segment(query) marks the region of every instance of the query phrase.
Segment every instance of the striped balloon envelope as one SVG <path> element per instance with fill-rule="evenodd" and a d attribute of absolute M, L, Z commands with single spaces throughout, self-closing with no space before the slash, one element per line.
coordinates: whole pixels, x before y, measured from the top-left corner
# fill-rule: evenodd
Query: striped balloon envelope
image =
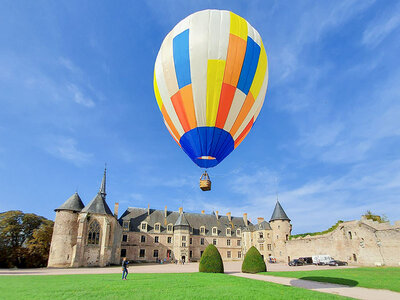
<path fill-rule="evenodd" d="M 199 167 L 207 168 L 216 166 L 236 148 L 248 134 L 259 114 L 265 98 L 268 78 L 267 57 L 260 35 L 245 19 L 229 11 L 205 10 L 190 15 L 177 24 L 166 36 L 156 58 L 154 74 L 154 89 L 157 102 L 163 116 L 165 125 L 176 142 Z"/>

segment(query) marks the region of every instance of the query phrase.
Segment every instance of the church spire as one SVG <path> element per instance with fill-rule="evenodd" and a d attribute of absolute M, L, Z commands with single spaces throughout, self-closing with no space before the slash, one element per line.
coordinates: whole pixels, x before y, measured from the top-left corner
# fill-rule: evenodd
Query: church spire
<path fill-rule="evenodd" d="M 103 178 L 101 184 L 99 192 L 102 196 L 104 199 L 106 196 L 106 168 L 105 166 Z"/>

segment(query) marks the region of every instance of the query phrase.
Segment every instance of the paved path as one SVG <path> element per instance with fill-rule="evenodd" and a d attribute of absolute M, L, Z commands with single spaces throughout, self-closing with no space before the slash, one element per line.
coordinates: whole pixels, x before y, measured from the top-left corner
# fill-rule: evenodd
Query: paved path
<path fill-rule="evenodd" d="M 395 292 L 387 290 L 372 289 L 359 287 L 351 287 L 343 285 L 334 284 L 317 282 L 313 281 L 282 277 L 263 275 L 240 273 L 230 273 L 230 275 L 247 278 L 276 283 L 285 285 L 290 286 L 298 287 L 321 292 L 334 294 L 342 296 L 350 297 L 358 299 L 375 300 L 395 300 L 400 299 L 400 293 Z"/>

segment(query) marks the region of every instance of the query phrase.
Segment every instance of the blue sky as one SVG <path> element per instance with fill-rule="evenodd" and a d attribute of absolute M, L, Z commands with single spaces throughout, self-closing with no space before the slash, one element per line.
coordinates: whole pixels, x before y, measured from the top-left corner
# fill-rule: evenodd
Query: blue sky
<path fill-rule="evenodd" d="M 275 204 L 277 191 L 282 205 L 291 219 L 294 233 L 325 230 L 339 219 L 348 220 L 357 219 L 367 210 L 386 215 L 392 221 L 400 219 L 400 55 L 400 4 L 396 1 L 203 1 L 1 1 L 0 9 L 0 211 L 15 209 L 36 213 L 53 219 L 55 209 L 77 190 L 86 204 L 96 195 L 106 161 L 108 168 L 108 204 L 112 208 L 115 202 L 120 202 L 120 213 L 129 206 L 163 209 L 166 204 L 172 211 L 183 205 L 185 211 L 196 212 L 218 210 L 222 215 L 230 211 L 235 217 L 247 212 L 254 222 L 259 215 L 269 220 Z M 262 36 L 269 60 L 269 83 L 264 106 L 255 125 L 245 141 L 218 166 L 210 170 L 214 190 L 206 193 L 199 191 L 198 180 L 202 172 L 174 142 L 164 125 L 153 92 L 152 81 L 155 58 L 164 36 L 182 19 L 193 12 L 208 8 L 231 10 L 248 20 Z"/>

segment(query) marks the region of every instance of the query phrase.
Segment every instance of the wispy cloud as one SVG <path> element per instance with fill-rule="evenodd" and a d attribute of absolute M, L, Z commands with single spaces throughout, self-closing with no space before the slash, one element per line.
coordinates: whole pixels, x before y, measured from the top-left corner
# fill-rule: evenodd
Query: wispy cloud
<path fill-rule="evenodd" d="M 51 137 L 47 139 L 47 144 L 46 148 L 47 152 L 56 157 L 69 161 L 78 166 L 80 166 L 86 163 L 90 162 L 93 157 L 93 154 L 84 152 L 78 149 L 77 144 L 78 144 L 76 140 L 72 138 L 68 137 Z"/>
<path fill-rule="evenodd" d="M 93 100 L 85 95 L 83 93 L 76 85 L 70 83 L 66 85 L 68 89 L 72 94 L 73 96 L 73 100 L 78 104 L 91 108 L 95 106 L 95 104 Z"/>

